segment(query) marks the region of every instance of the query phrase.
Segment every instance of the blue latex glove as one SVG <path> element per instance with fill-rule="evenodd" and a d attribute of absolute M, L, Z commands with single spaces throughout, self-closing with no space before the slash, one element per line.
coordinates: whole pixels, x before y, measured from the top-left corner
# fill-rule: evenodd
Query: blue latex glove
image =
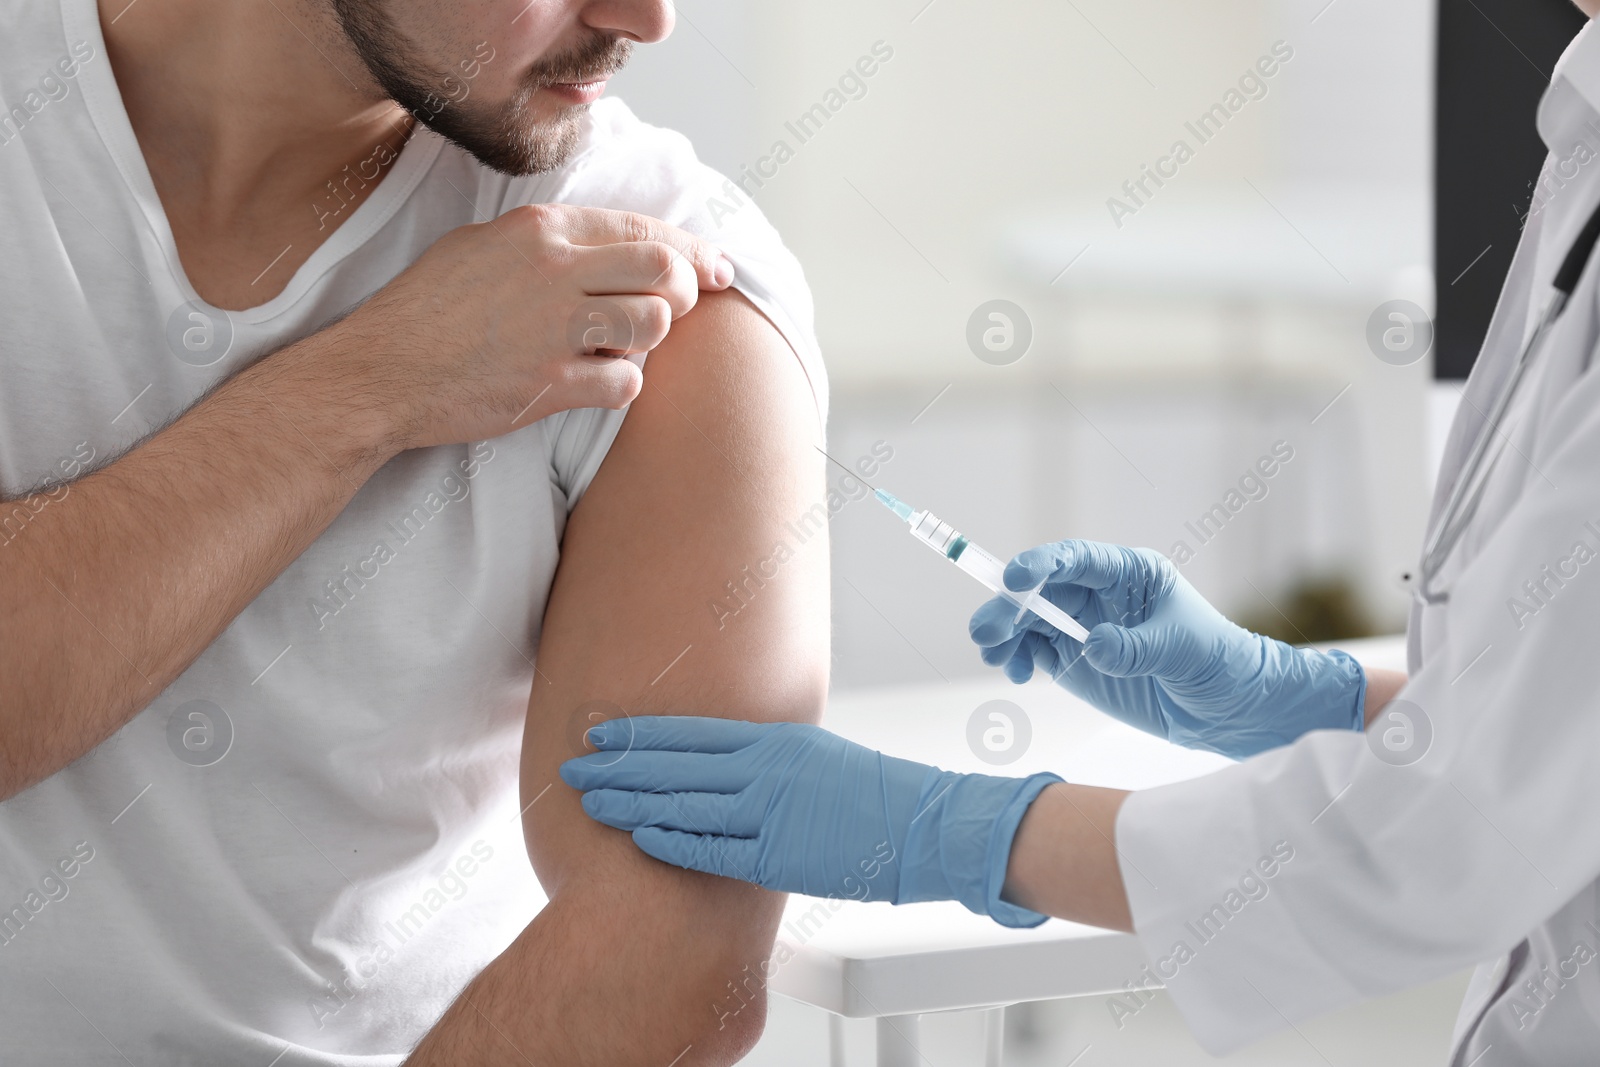
<path fill-rule="evenodd" d="M 1087 541 L 1067 540 L 1030 549 L 1013 558 L 1003 573 L 1007 587 L 1019 592 L 1043 585 L 1042 594 L 1090 629 L 1083 644 L 1059 632 L 1030 611 L 1016 624 L 1017 607 L 998 597 L 982 605 L 971 619 L 970 632 L 987 664 L 1003 667 L 1012 682 L 1027 682 L 1036 668 L 1049 674 L 1058 684 L 1124 722 L 1182 745 L 1240 758 L 1291 742 L 1311 729 L 1363 729 L 1366 677 L 1360 665 L 1346 653 L 1297 648 L 1246 630 L 1221 616 L 1159 552 Z"/>
<path fill-rule="evenodd" d="M 677 866 L 747 881 L 771 889 L 815 896 L 900 903 L 952 899 L 1009 927 L 1037 926 L 1047 917 L 999 899 L 1013 838 L 1025 810 L 1043 788 L 1062 779 L 1049 773 L 1023 779 L 956 773 L 885 755 L 814 726 L 674 716 L 614 719 L 589 729 L 589 742 L 601 751 L 564 762 L 559 773 L 565 783 L 583 791 L 582 806 L 595 820 L 630 832 L 645 853 Z"/>

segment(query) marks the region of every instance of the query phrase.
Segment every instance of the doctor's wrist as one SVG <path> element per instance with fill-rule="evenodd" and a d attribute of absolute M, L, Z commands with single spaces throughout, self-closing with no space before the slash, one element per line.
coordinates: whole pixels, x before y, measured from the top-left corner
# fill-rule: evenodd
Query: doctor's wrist
<path fill-rule="evenodd" d="M 1375 719 L 1381 710 L 1393 700 L 1408 681 L 1408 676 L 1404 671 L 1376 668 L 1363 668 L 1363 675 L 1365 681 L 1362 708 L 1362 722 L 1358 729 L 1363 729 Z"/>
<path fill-rule="evenodd" d="M 1052 773 L 1040 773 L 1024 779 L 934 770 L 928 775 L 905 839 L 896 903 L 936 900 L 957 900 L 973 912 L 991 917 L 1005 926 L 1026 927 L 1041 924 L 1048 916 L 1019 906 L 1002 898 L 1013 839 L 1030 805 L 1045 788 L 1064 780 Z"/>
<path fill-rule="evenodd" d="M 1117 818 L 1129 792 L 1064 782 L 1048 785 L 1030 806 L 1013 836 L 1001 899 L 1029 911 L 1122 931 L 1132 931 L 1131 913 L 1121 871 L 1121 859 L 1115 846 Z"/>
<path fill-rule="evenodd" d="M 1042 924 L 1050 916 L 1004 899 L 1004 890 L 1008 875 L 1011 854 L 1021 823 L 1035 801 L 1051 786 L 1065 782 L 1060 776 L 1046 772 L 1020 780 L 1012 780 L 1012 786 L 992 830 L 985 859 L 981 910 L 964 901 L 970 909 L 988 915 L 1001 925 L 1016 928 L 1028 928 Z"/>
<path fill-rule="evenodd" d="M 1352 656 L 1340 649 L 1321 653 L 1333 663 L 1332 670 L 1335 676 L 1344 679 L 1344 693 L 1333 701 L 1333 721 L 1329 723 L 1329 727 L 1362 731 L 1367 719 L 1368 676 L 1361 664 Z"/>

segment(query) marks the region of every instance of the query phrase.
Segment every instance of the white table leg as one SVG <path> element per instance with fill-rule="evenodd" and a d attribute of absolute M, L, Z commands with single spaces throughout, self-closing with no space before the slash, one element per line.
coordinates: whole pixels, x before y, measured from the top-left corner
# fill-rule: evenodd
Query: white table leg
<path fill-rule="evenodd" d="M 828 1012 L 828 1025 L 829 1063 L 830 1067 L 847 1067 L 845 1056 L 844 1025 L 844 1017 Z"/>
<path fill-rule="evenodd" d="M 984 1030 L 984 1048 L 985 1052 L 984 1067 L 1002 1067 L 1002 1062 L 1004 1035 L 1005 1007 L 996 1007 L 977 1013 L 982 1015 Z"/>
<path fill-rule="evenodd" d="M 920 1040 L 921 1015 L 882 1016 L 877 1019 L 877 1067 L 926 1067 L 921 1053 Z"/>
<path fill-rule="evenodd" d="M 921 1014 L 895 1016 L 879 1017 L 876 1022 L 877 1067 L 928 1067 L 929 1062 L 921 1051 Z M 983 1067 L 1002 1067 L 1005 1015 L 1005 1006 L 952 1013 L 960 1017 L 962 1027 L 971 1027 L 968 1033 L 982 1029 Z M 843 1018 L 829 1014 L 829 1054 L 831 1067 L 845 1067 L 843 1032 Z"/>

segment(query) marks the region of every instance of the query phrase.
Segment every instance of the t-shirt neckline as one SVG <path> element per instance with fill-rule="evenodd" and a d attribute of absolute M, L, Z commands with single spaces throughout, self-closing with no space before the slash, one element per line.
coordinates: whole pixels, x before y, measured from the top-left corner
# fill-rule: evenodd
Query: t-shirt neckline
<path fill-rule="evenodd" d="M 214 308 L 197 294 L 181 262 L 171 227 L 123 103 L 103 37 L 96 0 L 61 0 L 63 26 L 68 44 L 76 40 L 89 40 L 103 62 L 83 64 L 78 80 L 89 115 L 131 196 L 140 208 L 166 261 L 171 275 L 186 299 L 237 324 L 263 324 L 293 307 L 328 270 L 367 241 L 398 210 L 425 175 L 442 148 L 445 140 L 418 122 L 378 186 L 303 263 L 281 292 L 263 304 L 240 310 Z"/>

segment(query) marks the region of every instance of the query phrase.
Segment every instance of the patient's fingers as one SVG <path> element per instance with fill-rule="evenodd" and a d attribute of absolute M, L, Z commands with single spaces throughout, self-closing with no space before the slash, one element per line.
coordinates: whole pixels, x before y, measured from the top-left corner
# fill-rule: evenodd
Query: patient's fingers
<path fill-rule="evenodd" d="M 568 339 L 584 354 L 626 355 L 651 351 L 662 343 L 670 328 L 672 315 L 668 304 L 657 296 L 621 295 L 580 305 L 569 328 Z"/>
<path fill-rule="evenodd" d="M 685 257 L 704 289 L 719 290 L 727 287 L 733 276 L 732 263 L 726 261 L 719 249 L 706 240 L 653 217 L 622 211 L 585 207 L 546 205 L 540 208 L 546 215 L 558 213 L 561 230 L 570 242 L 577 245 L 604 246 L 620 243 L 658 243 L 666 245 L 674 252 Z"/>
<path fill-rule="evenodd" d="M 753 838 L 760 831 L 761 813 L 754 805 L 740 803 L 736 796 L 701 792 L 645 792 L 611 789 L 597 789 L 584 794 L 582 804 L 587 814 L 598 821 L 620 829 L 631 831 L 647 826 L 697 833 Z"/>
<path fill-rule="evenodd" d="M 661 243 L 636 243 L 577 249 L 569 277 L 591 296 L 611 296 L 633 294 L 650 294 L 662 299 L 670 319 L 681 317 L 696 305 L 699 293 L 695 269 L 691 261 L 668 245 Z"/>
<path fill-rule="evenodd" d="M 759 864 L 759 846 L 754 839 L 710 836 L 652 827 L 643 827 L 633 832 L 633 841 L 642 851 L 661 861 L 694 870 L 764 884 L 760 879 Z"/>

